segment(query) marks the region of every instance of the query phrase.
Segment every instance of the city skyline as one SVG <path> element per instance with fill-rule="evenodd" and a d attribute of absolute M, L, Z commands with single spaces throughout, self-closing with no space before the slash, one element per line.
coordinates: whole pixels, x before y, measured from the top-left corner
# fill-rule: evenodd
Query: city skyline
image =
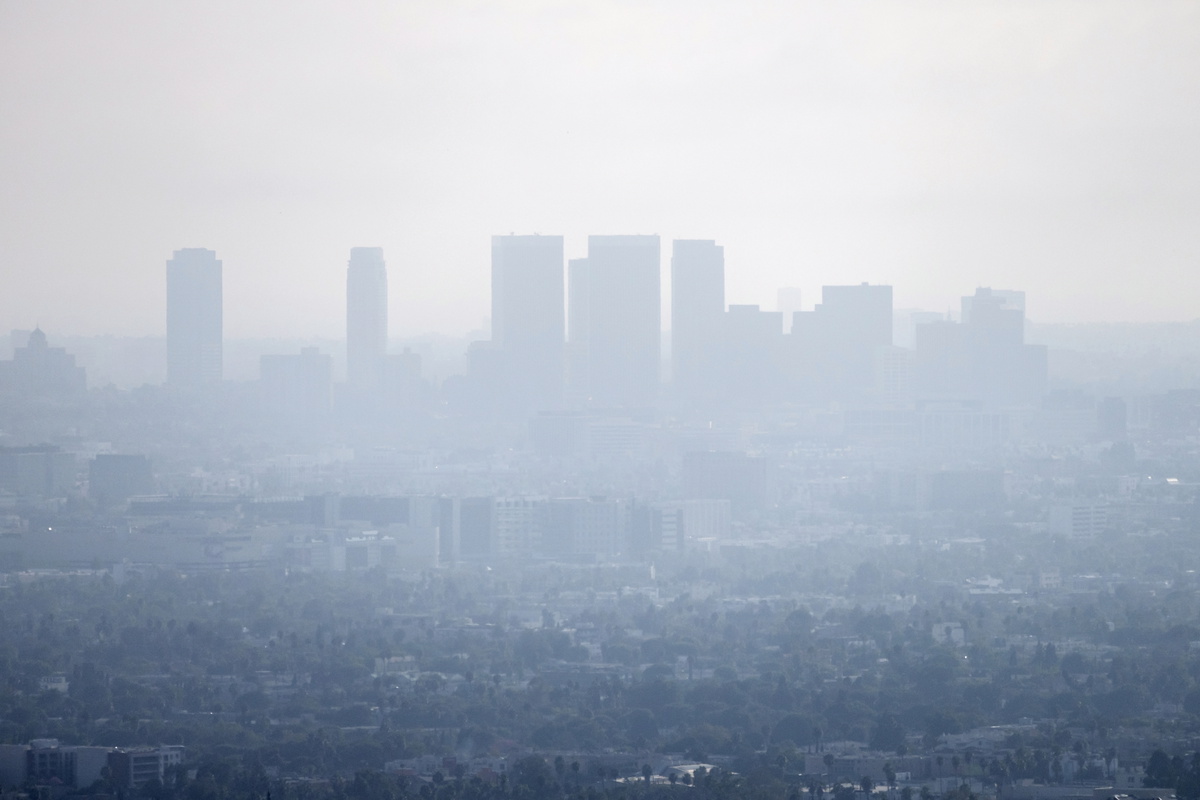
<path fill-rule="evenodd" d="M 395 330 L 389 315 L 391 291 L 383 248 L 353 246 L 347 266 L 341 273 L 344 297 L 329 299 L 330 317 L 321 319 L 320 326 L 332 329 L 316 334 L 305 328 L 278 330 L 273 336 L 242 336 L 227 333 L 223 320 L 230 298 L 224 288 L 227 275 L 224 258 L 216 259 L 216 251 L 202 247 L 176 249 L 167 264 L 213 263 L 217 268 L 215 284 L 205 290 L 217 293 L 200 304 L 221 308 L 217 324 L 223 340 L 282 339 L 306 339 L 348 342 L 357 337 L 371 353 L 366 360 L 386 355 L 386 344 L 418 336 L 446 333 L 438 330 Z M 717 273 L 705 275 L 705 292 L 721 294 L 723 311 L 754 307 L 766 312 L 783 314 L 783 334 L 791 333 L 790 313 L 819 311 L 822 289 L 875 285 L 903 292 L 904 287 L 854 280 L 840 284 L 825 284 L 803 291 L 793 286 L 778 286 L 769 302 L 742 303 L 725 296 L 728 274 L 724 268 L 724 244 L 714 239 L 665 239 L 656 235 L 622 234 L 618 235 L 588 235 L 588 240 L 655 240 L 668 242 L 676 252 L 658 256 L 659 331 L 665 335 L 674 332 L 672 321 L 680 311 L 680 298 L 675 297 L 677 248 L 684 246 L 685 261 L 712 257 L 699 255 L 705 248 L 715 250 Z M 492 290 L 497 284 L 497 242 L 553 242 L 561 254 L 564 236 L 545 234 L 508 234 L 491 236 L 491 274 L 487 290 L 491 313 L 482 317 L 480 327 L 448 333 L 452 337 L 498 341 L 493 315 L 498 306 L 514 300 L 498 301 Z M 939 310 L 912 308 L 893 302 L 891 307 L 898 313 L 912 314 L 917 323 L 935 318 L 959 321 L 966 318 L 969 307 L 963 294 L 968 288 L 993 290 L 998 294 L 1020 296 L 1020 308 L 1024 313 L 1027 291 L 982 284 L 970 287 L 964 284 L 952 289 L 953 302 Z M 559 330 L 565 346 L 571 342 L 572 303 L 571 270 L 586 268 L 588 257 L 564 258 L 554 287 L 563 296 Z M 170 319 L 171 280 L 168 268 L 167 292 L 163 296 L 165 318 Z M 84 334 L 53 328 L 58 335 L 103 337 L 111 333 Z M 39 323 L 29 327 L 11 326 L 9 330 L 29 332 L 35 328 L 50 328 Z M 587 307 L 573 309 L 576 319 L 586 319 Z M 538 280 L 546 279 L 546 264 L 541 265 Z M 697 302 L 690 295 L 682 300 L 685 306 Z M 525 315 L 535 310 L 525 299 Z M 535 291 L 534 284 L 527 284 L 521 291 Z M 169 326 L 158 334 L 169 339 Z M 539 301 L 549 298 L 542 286 Z M 696 290 L 685 285 L 684 291 L 691 294 Z M 154 337 L 152 333 L 130 335 Z"/>
<path fill-rule="evenodd" d="M 1200 161 L 1191 146 L 1200 99 L 1200 10 L 1193 4 L 1050 4 L 1033 7 L 987 2 L 952 10 L 869 3 L 855 7 L 611 6 L 370 6 L 338 12 L 213 4 L 68 6 L 64 15 L 27 3 L 0 6 L 0 103 L 21 123 L 0 131 L 0 271 L 5 281 L 0 316 L 9 326 L 83 334 L 154 335 L 163 332 L 162 299 L 148 287 L 165 254 L 185 245 L 220 251 L 226 265 L 226 327 L 232 337 L 333 334 L 343 252 L 356 241 L 382 245 L 393 268 L 390 302 L 400 334 L 471 331 L 487 316 L 488 239 L 499 231 L 553 231 L 567 238 L 566 258 L 579 257 L 587 234 L 628 230 L 674 238 L 716 238 L 727 247 L 730 303 L 771 306 L 778 286 L 797 286 L 811 299 L 820 286 L 865 281 L 897 285 L 896 306 L 945 311 L 966 286 L 1023 286 L 1035 299 L 1028 316 L 1047 322 L 1195 319 L 1200 281 L 1192 222 L 1200 208 Z M 281 303 L 258 302 L 286 284 Z"/>
<path fill-rule="evenodd" d="M 688 0 L 357 1 L 0 2 L 0 332 L 0 776 L 3 800 L 1200 800 L 1200 102 L 1200 1 L 1109 0 L 807 3 Z"/>

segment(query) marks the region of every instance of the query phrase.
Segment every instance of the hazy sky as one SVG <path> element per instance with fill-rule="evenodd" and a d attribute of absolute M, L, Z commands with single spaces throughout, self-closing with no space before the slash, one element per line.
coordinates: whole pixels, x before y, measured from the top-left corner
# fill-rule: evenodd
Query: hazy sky
<path fill-rule="evenodd" d="M 899 305 L 944 310 L 978 285 L 1027 289 L 1030 317 L 1040 321 L 1191 319 L 1200 316 L 1200 2 L 727 2 L 217 2 L 0 2 L 0 330 L 34 325 L 68 333 L 160 334 L 164 329 L 164 262 L 177 247 L 212 247 L 224 261 L 227 336 L 342 335 L 345 262 L 352 246 L 384 246 L 391 279 L 392 335 L 474 329 L 488 312 L 490 234 L 563 233 L 569 257 L 584 254 L 588 233 L 659 233 L 667 273 L 670 238 L 715 238 L 726 247 L 728 300 L 773 305 L 777 286 L 799 285 L 809 308 L 825 283 L 891 282 Z"/>

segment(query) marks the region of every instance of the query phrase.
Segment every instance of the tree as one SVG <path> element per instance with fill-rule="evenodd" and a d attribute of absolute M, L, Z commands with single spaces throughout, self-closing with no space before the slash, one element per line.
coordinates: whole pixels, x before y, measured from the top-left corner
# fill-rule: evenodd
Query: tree
<path fill-rule="evenodd" d="M 535 755 L 531 755 L 518 760 L 512 767 L 512 779 L 515 785 L 524 787 L 531 790 L 536 794 L 540 794 L 544 787 L 551 783 L 553 779 L 553 773 L 542 757 Z"/>
<path fill-rule="evenodd" d="M 630 737 L 636 739 L 641 738 L 650 739 L 658 735 L 657 721 L 652 711 L 645 708 L 634 708 L 626 719 L 626 726 Z"/>
<path fill-rule="evenodd" d="M 893 714 L 886 713 L 879 716 L 872 731 L 869 746 L 875 750 L 895 752 L 905 746 L 905 731 L 903 727 Z"/>
<path fill-rule="evenodd" d="M 1161 749 L 1156 749 L 1151 755 L 1144 768 L 1143 785 L 1148 788 L 1173 788 L 1178 780 L 1179 772 L 1177 765 L 1173 763 L 1171 758 Z"/>

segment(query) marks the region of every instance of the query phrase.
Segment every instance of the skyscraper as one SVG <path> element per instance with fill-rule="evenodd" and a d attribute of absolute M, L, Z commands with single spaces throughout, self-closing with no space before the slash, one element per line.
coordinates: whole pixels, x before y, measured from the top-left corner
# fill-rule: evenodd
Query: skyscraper
<path fill-rule="evenodd" d="M 761 310 L 757 305 L 732 304 L 728 308 L 723 324 L 724 340 L 724 356 L 720 362 L 720 380 L 725 389 L 725 399 L 732 401 L 738 408 L 752 408 L 771 403 L 779 399 L 784 348 L 782 313 Z"/>
<path fill-rule="evenodd" d="M 919 388 L 923 396 L 954 395 L 986 407 L 1033 405 L 1039 402 L 1045 390 L 1047 369 L 1046 347 L 1024 343 L 1025 311 L 1025 292 L 978 288 L 973 296 L 962 297 L 962 322 L 917 326 L 917 359 Z"/>
<path fill-rule="evenodd" d="M 799 368 L 813 384 L 818 398 L 860 402 L 874 389 L 877 359 L 881 349 L 892 346 L 893 326 L 892 286 L 864 284 L 822 287 L 822 302 L 809 311 L 794 314 L 791 334 L 799 360 Z"/>
<path fill-rule="evenodd" d="M 722 335 L 725 306 L 724 267 L 723 247 L 710 240 L 675 240 L 672 244 L 671 277 L 671 346 L 672 380 L 677 394 L 687 398 L 709 395 L 721 382 L 716 369 L 721 362 Z"/>
<path fill-rule="evenodd" d="M 176 251 L 166 265 L 167 307 L 167 380 L 170 385 L 194 387 L 217 384 L 222 380 L 223 339 L 222 263 L 213 251 L 201 248 L 186 248 Z"/>
<path fill-rule="evenodd" d="M 782 314 L 783 332 L 786 334 L 791 332 L 794 314 L 802 310 L 801 303 L 801 290 L 796 287 L 782 287 L 777 290 L 777 301 L 776 310 Z"/>
<path fill-rule="evenodd" d="M 356 388 L 372 388 L 379 382 L 387 349 L 388 317 L 387 273 L 382 247 L 354 247 L 351 251 L 347 272 L 347 382 Z"/>
<path fill-rule="evenodd" d="M 522 406 L 554 404 L 561 396 L 564 378 L 565 321 L 564 313 L 563 242 L 562 236 L 493 236 L 492 244 L 492 342 L 498 350 L 511 398 Z"/>
<path fill-rule="evenodd" d="M 586 399 L 588 395 L 588 348 L 587 337 L 590 324 L 588 309 L 589 296 L 588 263 L 585 257 L 568 261 L 567 294 L 567 320 L 566 383 L 567 391 L 573 400 Z"/>
<path fill-rule="evenodd" d="M 634 236 L 590 236 L 588 242 L 587 277 L 586 283 L 588 324 L 587 334 L 588 392 L 594 404 L 611 406 L 648 407 L 656 404 L 659 387 L 660 335 L 660 243 L 658 235 Z"/>

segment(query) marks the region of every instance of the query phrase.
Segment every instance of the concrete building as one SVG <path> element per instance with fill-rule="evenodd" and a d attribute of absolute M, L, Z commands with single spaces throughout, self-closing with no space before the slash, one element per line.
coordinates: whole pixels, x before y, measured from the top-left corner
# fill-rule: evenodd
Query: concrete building
<path fill-rule="evenodd" d="M 782 313 L 761 310 L 757 305 L 736 305 L 730 305 L 723 321 L 726 347 L 718 374 L 725 385 L 727 397 L 740 408 L 752 407 L 772 402 L 778 398 L 781 388 L 783 343 L 782 328 Z"/>
<path fill-rule="evenodd" d="M 553 498 L 547 504 L 539 551 L 545 555 L 603 560 L 612 558 L 622 552 L 626 527 L 625 503 L 611 498 Z"/>
<path fill-rule="evenodd" d="M 795 313 L 791 330 L 793 369 L 805 392 L 817 400 L 835 399 L 845 402 L 860 402 L 870 398 L 874 389 L 878 350 L 892 345 L 893 325 L 892 286 L 862 284 L 858 285 L 822 287 L 822 302 L 811 311 Z"/>
<path fill-rule="evenodd" d="M 56 739 L 35 739 L 24 745 L 0 745 L 0 785 L 19 786 L 25 783 L 60 785 L 77 789 L 85 789 L 103 778 L 107 772 L 114 785 L 123 789 L 137 788 L 152 779 L 163 780 L 168 768 L 182 764 L 185 752 L 184 746 L 170 746 L 127 749 L 99 746 L 63 745 Z"/>
<path fill-rule="evenodd" d="M 1073 540 L 1090 541 L 1105 530 L 1110 523 L 1110 510 L 1106 503 L 1091 501 L 1072 501 L 1053 504 L 1049 510 L 1047 525 L 1050 534 Z"/>
<path fill-rule="evenodd" d="M 563 238 L 559 236 L 510 236 L 492 237 L 492 342 L 501 359 L 503 384 L 498 388 L 505 399 L 521 408 L 543 408 L 556 406 L 561 399 L 565 375 L 565 321 L 563 263 Z"/>
<path fill-rule="evenodd" d="M 960 323 L 941 320 L 916 325 L 913 367 L 914 391 L 918 397 L 927 400 L 962 402 L 985 408 L 1038 405 L 1044 395 L 1047 381 L 1047 351 L 1045 347 L 1025 344 L 1025 297 L 1023 292 L 978 288 L 974 295 L 962 297 Z"/>
<path fill-rule="evenodd" d="M 388 284 L 386 267 L 382 247 L 352 247 L 347 269 L 346 298 L 347 382 L 356 388 L 370 389 L 379 383 L 387 348 L 388 326 Z"/>
<path fill-rule="evenodd" d="M 494 500 L 492 515 L 492 554 L 502 557 L 512 557 L 531 554 L 541 542 L 545 523 L 546 498 L 535 496 L 518 496 L 514 497 L 499 497 Z"/>
<path fill-rule="evenodd" d="M 171 385 L 189 388 L 215 385 L 221 381 L 223 373 L 223 314 L 222 263 L 213 251 L 200 248 L 186 248 L 176 251 L 166 265 L 167 311 L 167 382 Z"/>
<path fill-rule="evenodd" d="M 458 554 L 465 559 L 475 559 L 491 557 L 495 549 L 494 540 L 494 500 L 490 497 L 470 497 L 459 500 L 458 517 Z"/>
<path fill-rule="evenodd" d="M 723 248 L 710 240 L 675 240 L 672 244 L 671 273 L 671 350 L 672 382 L 676 395 L 685 401 L 708 399 L 717 391 L 721 381 L 717 369 L 722 353 L 722 326 L 725 309 L 725 277 Z"/>
<path fill-rule="evenodd" d="M 88 496 L 104 507 L 123 503 L 133 496 L 151 494 L 154 490 L 154 478 L 149 459 L 145 455 L 129 454 L 99 454 L 89 463 L 88 488 Z"/>
<path fill-rule="evenodd" d="M 75 489 L 77 468 L 75 456 L 49 444 L 20 447 L 0 447 L 0 493 L 29 497 L 57 497 L 67 495 Z"/>
<path fill-rule="evenodd" d="M 169 769 L 181 765 L 184 759 L 185 749 L 181 744 L 167 746 L 121 749 L 115 750 L 108 755 L 108 765 L 113 783 L 118 786 L 129 789 L 140 787 L 152 780 L 163 781 Z"/>
<path fill-rule="evenodd" d="M 784 334 L 791 334 L 794 314 L 802 310 L 801 301 L 802 297 L 800 289 L 795 287 L 782 287 L 777 290 L 777 298 L 776 309 L 782 316 Z"/>
<path fill-rule="evenodd" d="M 657 403 L 659 388 L 661 319 L 660 308 L 660 243 L 658 235 L 636 236 L 590 236 L 588 240 L 587 279 L 577 286 L 573 281 L 572 289 L 586 292 L 587 318 L 587 395 L 595 406 L 650 408 Z M 572 301 L 573 307 L 583 299 Z"/>
<path fill-rule="evenodd" d="M 709 541 L 720 542 L 730 537 L 732 517 L 731 502 L 725 499 L 690 499 L 673 504 L 679 509 L 679 541 L 683 547 L 690 548 Z"/>
<path fill-rule="evenodd" d="M 589 304 L 590 294 L 590 275 L 588 259 L 582 258 L 568 261 L 567 298 L 566 392 L 575 405 L 585 403 L 588 397 L 589 364 L 588 341 L 590 322 Z"/>
<path fill-rule="evenodd" d="M 60 397 L 84 394 L 87 387 L 86 373 L 83 367 L 77 366 L 74 357 L 61 348 L 49 347 L 46 335 L 38 328 L 31 332 L 25 345 L 15 348 L 12 360 L 0 362 L 0 391 L 35 397 Z"/>

